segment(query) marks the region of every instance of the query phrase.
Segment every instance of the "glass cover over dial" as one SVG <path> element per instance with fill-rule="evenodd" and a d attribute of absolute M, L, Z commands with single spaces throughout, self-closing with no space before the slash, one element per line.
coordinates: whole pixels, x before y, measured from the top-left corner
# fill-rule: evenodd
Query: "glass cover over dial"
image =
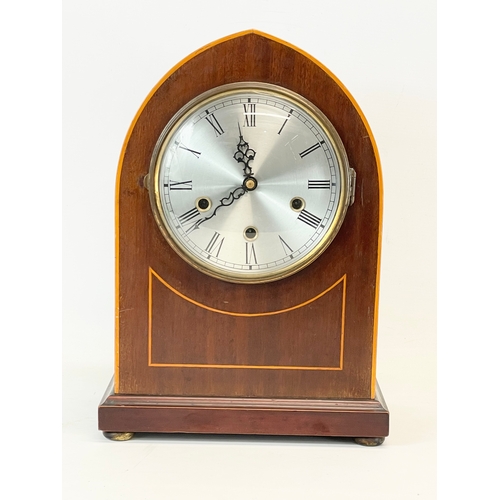
<path fill-rule="evenodd" d="M 253 83 L 239 83 L 216 88 L 200 96 L 181 109 L 168 124 L 159 139 L 152 158 L 150 174 L 150 196 L 154 215 L 163 234 L 177 253 L 197 269 L 210 275 L 230 282 L 259 283 L 280 279 L 299 271 L 318 257 L 332 241 L 342 224 L 349 201 L 350 171 L 345 151 L 338 134 L 325 116 L 307 100 L 288 90 L 272 85 Z"/>

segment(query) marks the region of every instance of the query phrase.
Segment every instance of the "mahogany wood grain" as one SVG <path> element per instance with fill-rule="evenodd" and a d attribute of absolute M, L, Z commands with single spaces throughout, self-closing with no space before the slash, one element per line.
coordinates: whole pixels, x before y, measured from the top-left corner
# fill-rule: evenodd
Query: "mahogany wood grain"
<path fill-rule="evenodd" d="M 143 106 L 126 139 L 117 182 L 117 337 L 116 394 L 153 396 L 335 399 L 354 398 L 366 400 L 373 397 L 375 335 L 378 281 L 381 184 L 374 145 L 358 110 L 344 90 L 328 72 L 305 54 L 260 33 L 247 32 L 210 46 L 185 61 L 163 80 Z M 296 275 L 273 283 L 250 285 L 227 283 L 202 274 L 183 261 L 165 241 L 153 218 L 147 189 L 143 186 L 155 144 L 164 127 L 177 110 L 201 93 L 217 86 L 238 81 L 268 82 L 288 88 L 304 96 L 323 111 L 337 130 L 345 146 L 350 165 L 357 173 L 356 201 L 349 209 L 337 237 L 320 258 Z M 216 421 L 228 432 L 280 432 L 280 420 L 286 417 L 276 409 L 266 411 L 267 425 L 261 421 L 262 411 L 250 408 L 237 412 L 212 408 L 196 412 L 184 406 L 178 409 L 164 408 L 165 426 L 184 432 L 186 419 L 201 420 L 196 432 L 217 432 Z M 295 424 L 298 433 L 329 434 L 340 426 L 338 414 L 329 412 L 315 424 L 309 417 L 322 414 L 314 405 L 305 414 L 302 410 L 286 414 L 288 434 Z M 345 276 L 345 285 L 334 288 L 317 300 L 292 311 L 251 317 L 241 316 L 286 310 L 318 296 Z M 138 431 L 143 414 L 151 411 L 131 405 L 130 421 Z M 120 431 L 127 426 L 114 427 L 105 420 L 100 423 L 102 430 Z M 365 424 L 355 424 L 351 435 L 359 435 Z M 121 411 L 112 404 L 103 414 Z M 368 409 L 358 416 L 363 421 Z"/>

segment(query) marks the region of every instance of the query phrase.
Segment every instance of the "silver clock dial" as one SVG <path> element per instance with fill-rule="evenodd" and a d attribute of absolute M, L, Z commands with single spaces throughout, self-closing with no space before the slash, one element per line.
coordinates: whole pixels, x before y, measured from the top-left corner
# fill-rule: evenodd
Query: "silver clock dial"
<path fill-rule="evenodd" d="M 178 253 L 199 270 L 228 281 L 253 283 L 277 280 L 298 271 L 310 263 L 324 251 L 339 229 L 347 208 L 349 173 L 346 154 L 339 137 L 322 113 L 302 98 L 281 88 L 268 85 L 247 83 L 220 88 L 202 96 L 182 109 L 167 126 L 159 140 L 153 156 L 150 178 L 154 179 L 151 194 L 153 210 L 164 235 Z"/>

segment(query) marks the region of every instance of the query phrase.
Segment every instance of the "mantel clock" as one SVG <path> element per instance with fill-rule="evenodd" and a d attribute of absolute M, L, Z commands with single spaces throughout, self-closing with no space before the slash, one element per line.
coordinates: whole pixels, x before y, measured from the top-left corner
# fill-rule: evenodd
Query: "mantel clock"
<path fill-rule="evenodd" d="M 331 72 L 302 51 L 261 32 L 248 31 L 219 40 L 197 51 L 170 71 L 150 93 L 132 123 L 121 154 L 116 187 L 116 360 L 115 375 L 99 407 L 99 429 L 116 441 L 130 438 L 135 432 L 349 436 L 364 444 L 379 445 L 388 434 L 389 414 L 375 379 L 376 341 L 382 205 L 381 173 L 375 143 L 365 118 L 349 93 Z"/>

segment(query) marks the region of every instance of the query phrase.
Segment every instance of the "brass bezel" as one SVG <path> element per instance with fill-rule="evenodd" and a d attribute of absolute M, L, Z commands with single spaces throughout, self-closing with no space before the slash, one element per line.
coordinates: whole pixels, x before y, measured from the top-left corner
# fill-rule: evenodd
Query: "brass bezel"
<path fill-rule="evenodd" d="M 339 135 L 331 123 L 321 110 L 302 96 L 288 89 L 272 84 L 260 82 L 238 82 L 213 88 L 201 94 L 189 102 L 178 111 L 168 123 L 162 132 L 155 146 L 150 165 L 149 175 L 150 183 L 149 190 L 151 206 L 155 220 L 162 234 L 173 249 L 182 259 L 199 271 L 213 277 L 227 282 L 249 284 L 260 284 L 279 280 L 292 275 L 302 270 L 314 261 L 328 248 L 340 229 L 349 205 L 349 189 L 351 173 L 346 152 Z M 164 214 L 160 196 L 159 170 L 162 157 L 171 137 L 182 124 L 184 116 L 204 107 L 210 102 L 240 92 L 256 93 L 285 98 L 294 102 L 305 112 L 313 116 L 320 126 L 334 148 L 339 163 L 340 179 L 340 193 L 338 207 L 334 217 L 327 231 L 316 246 L 308 253 L 285 268 L 265 272 L 245 274 L 241 272 L 224 271 L 201 259 L 196 255 L 189 252 L 179 241 L 174 231 L 170 229 L 168 221 Z"/>

